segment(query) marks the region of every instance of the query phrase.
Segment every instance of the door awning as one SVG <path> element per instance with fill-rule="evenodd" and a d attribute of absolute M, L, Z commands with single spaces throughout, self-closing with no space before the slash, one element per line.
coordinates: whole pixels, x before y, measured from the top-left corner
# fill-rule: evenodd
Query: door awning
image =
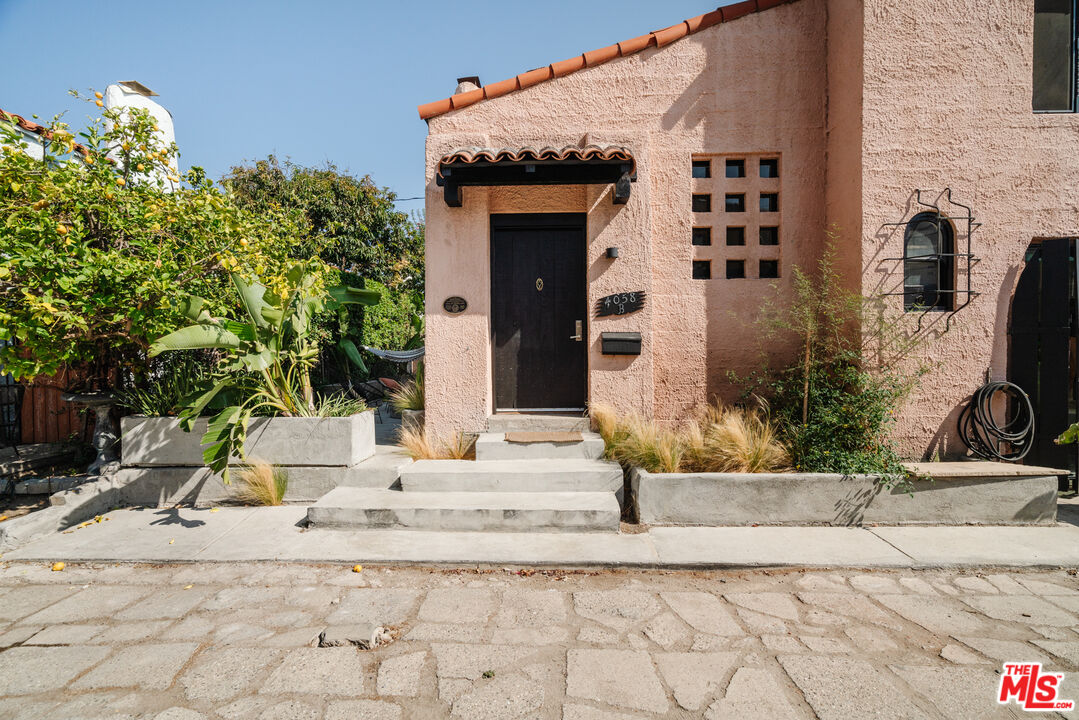
<path fill-rule="evenodd" d="M 636 181 L 635 159 L 629 149 L 621 146 L 588 145 L 584 147 L 570 146 L 559 149 L 548 147 L 538 149 L 530 147 L 493 149 L 473 147 L 456 150 L 441 158 L 436 176 L 436 184 L 444 189 L 444 200 L 449 207 L 462 207 L 461 187 L 468 186 L 587 184 L 614 184 L 613 204 L 625 204 L 630 196 L 630 183 Z"/>

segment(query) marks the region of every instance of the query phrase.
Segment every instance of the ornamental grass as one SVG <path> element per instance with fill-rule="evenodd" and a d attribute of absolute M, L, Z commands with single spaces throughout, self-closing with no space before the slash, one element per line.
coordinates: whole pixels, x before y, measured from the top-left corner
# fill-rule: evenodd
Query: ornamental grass
<path fill-rule="evenodd" d="M 665 427 L 635 413 L 623 414 L 603 406 L 594 406 L 591 410 L 592 421 L 605 442 L 606 456 L 626 466 L 636 466 L 651 472 L 674 473 L 722 472 L 727 473 L 771 473 L 791 470 L 790 456 L 779 438 L 777 429 L 763 409 L 711 404 L 700 407 L 690 420 L 679 426 Z"/>
<path fill-rule="evenodd" d="M 404 449 L 413 460 L 448 459 L 474 459 L 474 436 L 465 433 L 455 432 L 445 439 L 437 439 L 429 437 L 424 426 L 417 423 L 403 423 L 398 432 L 398 445 Z"/>
<path fill-rule="evenodd" d="M 236 472 L 237 484 L 233 494 L 235 499 L 246 504 L 264 506 L 278 506 L 282 504 L 284 496 L 287 490 L 288 480 L 287 471 L 280 467 L 259 461 L 253 461 Z"/>

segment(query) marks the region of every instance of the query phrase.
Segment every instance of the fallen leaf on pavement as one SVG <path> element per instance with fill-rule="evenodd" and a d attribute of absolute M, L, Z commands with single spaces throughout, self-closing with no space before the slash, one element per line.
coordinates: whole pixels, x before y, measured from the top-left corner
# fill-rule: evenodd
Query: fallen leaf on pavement
<path fill-rule="evenodd" d="M 55 562 L 51 567 L 51 571 L 63 571 L 66 566 L 64 562 Z"/>

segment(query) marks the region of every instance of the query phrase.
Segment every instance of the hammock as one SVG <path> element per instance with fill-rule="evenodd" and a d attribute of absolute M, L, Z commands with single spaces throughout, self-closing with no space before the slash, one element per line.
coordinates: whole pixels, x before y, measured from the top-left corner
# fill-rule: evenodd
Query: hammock
<path fill-rule="evenodd" d="M 397 351 L 385 350 L 364 346 L 364 350 L 377 357 L 398 363 L 405 363 L 413 361 L 423 357 L 425 353 L 425 348 L 421 347 L 413 350 Z"/>

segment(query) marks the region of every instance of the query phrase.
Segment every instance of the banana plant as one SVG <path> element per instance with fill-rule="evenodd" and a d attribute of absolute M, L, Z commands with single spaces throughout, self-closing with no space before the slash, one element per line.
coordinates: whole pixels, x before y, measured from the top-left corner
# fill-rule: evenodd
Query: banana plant
<path fill-rule="evenodd" d="M 258 282 L 249 283 L 233 272 L 231 279 L 247 319 L 244 323 L 210 316 L 201 297 L 188 296 L 177 309 L 196 323 L 159 338 L 148 349 L 151 357 L 170 350 L 217 349 L 225 355 L 206 385 L 186 399 L 180 415 L 180 426 L 189 433 L 195 421 L 209 407 L 225 406 L 210 420 L 202 441 L 204 462 L 228 483 L 230 458 L 246 459 L 243 450 L 249 419 L 256 413 L 290 417 L 315 416 L 318 411 L 309 375 L 318 358 L 318 343 L 313 334 L 313 317 L 322 311 L 338 309 L 347 304 L 373 305 L 379 303 L 379 292 L 339 285 L 321 290 L 310 265 L 299 262 L 286 275 L 288 291 L 279 296 Z"/>

